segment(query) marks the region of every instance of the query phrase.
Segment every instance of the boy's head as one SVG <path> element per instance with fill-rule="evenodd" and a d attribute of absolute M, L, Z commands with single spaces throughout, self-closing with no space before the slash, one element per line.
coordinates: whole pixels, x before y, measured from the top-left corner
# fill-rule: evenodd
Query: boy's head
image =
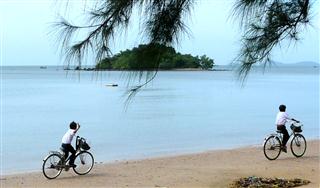
<path fill-rule="evenodd" d="M 69 126 L 70 126 L 70 129 L 75 129 L 73 130 L 77 129 L 77 124 L 73 121 L 72 121 Z"/>
<path fill-rule="evenodd" d="M 282 104 L 279 106 L 280 113 L 281 112 L 285 112 L 286 110 L 286 106 Z"/>

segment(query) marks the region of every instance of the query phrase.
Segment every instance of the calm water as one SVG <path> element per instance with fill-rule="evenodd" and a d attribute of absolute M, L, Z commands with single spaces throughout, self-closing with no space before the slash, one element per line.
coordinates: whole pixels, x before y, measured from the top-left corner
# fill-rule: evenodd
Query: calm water
<path fill-rule="evenodd" d="M 106 162 L 166 155 L 170 155 L 225 148 L 232 148 L 247 145 L 257 145 L 262 143 L 264 137 L 275 129 L 274 123 L 279 104 L 283 103 L 287 105 L 288 114 L 304 123 L 304 134 L 307 139 L 319 138 L 319 68 L 282 68 L 267 71 L 263 74 L 259 71 L 252 73 L 244 87 L 237 81 L 234 72 L 227 71 L 211 72 L 160 72 L 154 81 L 135 97 L 127 110 L 125 110 L 126 74 L 121 72 L 104 72 L 97 75 L 91 72 L 81 72 L 80 81 L 77 73 L 72 71 L 66 77 L 66 72 L 55 68 L 41 69 L 37 67 L 6 67 L 2 69 L 1 106 L 1 113 L 2 175 L 19 171 L 40 170 L 43 158 L 47 155 L 49 150 L 57 150 L 60 146 L 61 138 L 67 129 L 70 121 L 78 121 L 82 126 L 78 134 L 88 139 L 92 146 L 92 152 L 98 162 Z M 109 83 L 118 83 L 120 87 L 105 87 Z"/>

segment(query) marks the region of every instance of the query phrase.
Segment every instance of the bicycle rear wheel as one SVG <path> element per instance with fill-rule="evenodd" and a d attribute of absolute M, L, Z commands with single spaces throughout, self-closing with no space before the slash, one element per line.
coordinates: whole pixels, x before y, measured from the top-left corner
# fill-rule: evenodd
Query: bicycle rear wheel
<path fill-rule="evenodd" d="M 44 160 L 42 168 L 43 173 L 45 177 L 49 179 L 53 179 L 59 176 L 62 170 L 62 166 L 63 162 L 61 156 L 60 156 L 57 154 L 51 154 Z"/>
<path fill-rule="evenodd" d="M 90 172 L 93 167 L 94 163 L 94 159 L 92 154 L 89 152 L 85 151 L 81 151 L 81 152 L 77 154 L 75 160 L 74 164 L 77 166 L 73 168 L 74 172 L 78 174 L 79 175 L 84 175 Z"/>
<path fill-rule="evenodd" d="M 300 157 L 304 155 L 305 151 L 306 151 L 307 145 L 306 141 L 303 135 L 299 134 L 295 134 L 295 135 L 292 140 L 291 143 L 290 147 L 291 147 L 292 154 L 296 157 Z"/>
<path fill-rule="evenodd" d="M 274 160 L 277 159 L 281 152 L 281 143 L 279 138 L 275 136 L 271 135 L 273 136 L 270 136 L 265 140 L 263 149 L 265 157 L 270 160 Z"/>

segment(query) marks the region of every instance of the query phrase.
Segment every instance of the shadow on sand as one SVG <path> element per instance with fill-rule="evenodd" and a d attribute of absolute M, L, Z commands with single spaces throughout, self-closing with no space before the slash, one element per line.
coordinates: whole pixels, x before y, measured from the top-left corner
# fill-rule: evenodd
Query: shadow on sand
<path fill-rule="evenodd" d="M 313 156 L 303 156 L 298 158 L 293 156 L 282 157 L 281 159 L 281 156 L 277 159 L 274 161 L 289 161 L 287 160 L 299 161 L 303 162 L 305 160 L 319 160 L 320 157 L 316 155 L 311 155 Z"/>
<path fill-rule="evenodd" d="M 90 178 L 88 179 L 95 177 L 102 177 L 107 175 L 107 173 L 88 173 L 90 174 L 82 175 L 74 175 L 59 177 L 51 181 L 59 181 L 59 180 L 61 181 L 71 179 L 69 180 L 78 179 L 85 179 Z"/>

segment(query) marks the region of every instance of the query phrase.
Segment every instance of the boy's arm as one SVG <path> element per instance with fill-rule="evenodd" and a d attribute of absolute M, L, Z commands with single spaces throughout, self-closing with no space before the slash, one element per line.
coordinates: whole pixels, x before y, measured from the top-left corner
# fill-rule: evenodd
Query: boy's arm
<path fill-rule="evenodd" d="M 74 132 L 74 134 L 80 129 L 80 125 L 81 124 L 77 123 L 77 128 Z"/>
<path fill-rule="evenodd" d="M 286 112 L 286 118 L 288 119 L 296 122 L 299 123 L 299 121 L 293 118 L 291 118 Z"/>

